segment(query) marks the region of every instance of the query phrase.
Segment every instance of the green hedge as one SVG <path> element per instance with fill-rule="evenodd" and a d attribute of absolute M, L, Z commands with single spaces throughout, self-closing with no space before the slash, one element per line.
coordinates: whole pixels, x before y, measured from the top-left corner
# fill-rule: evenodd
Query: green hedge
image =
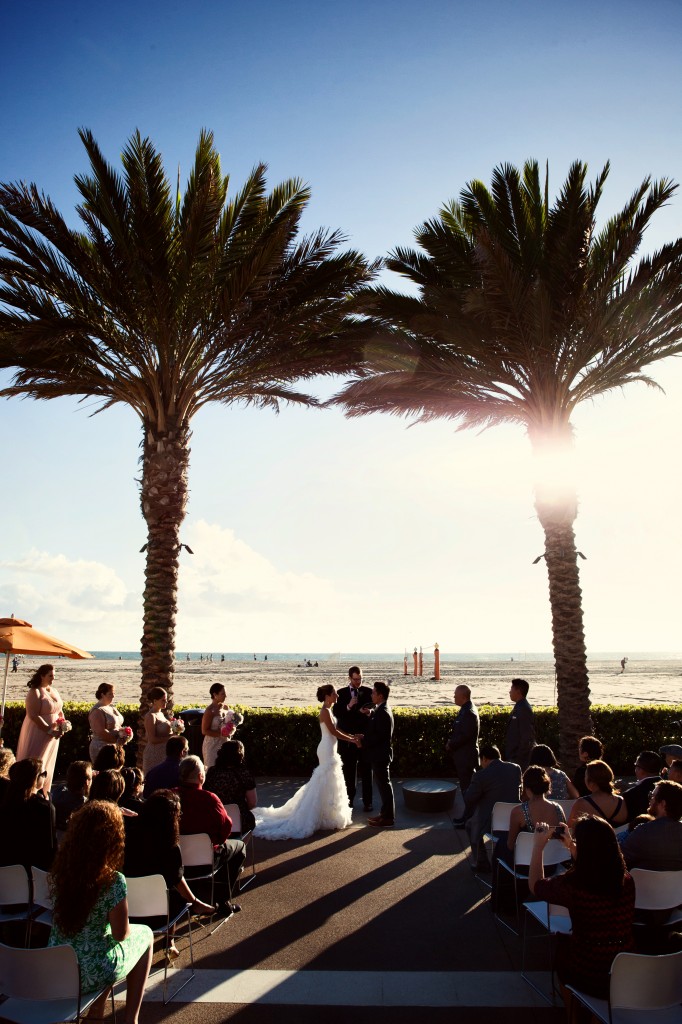
<path fill-rule="evenodd" d="M 316 750 L 320 737 L 317 707 L 278 708 L 254 708 L 236 706 L 246 716 L 238 735 L 247 748 L 249 765 L 257 776 L 307 776 L 317 764 Z M 617 775 L 632 775 L 635 757 L 643 749 L 657 749 L 666 742 L 680 742 L 682 705 L 617 706 L 595 705 L 592 709 L 595 732 L 605 745 L 605 758 Z M 394 774 L 400 777 L 448 777 L 452 775 L 452 763 L 444 748 L 457 708 L 395 709 Z M 63 776 L 70 761 L 88 757 L 88 712 L 92 704 L 66 703 L 63 711 L 74 727 L 61 741 L 56 774 Z M 495 743 L 503 750 L 509 709 L 484 705 L 480 710 L 482 741 Z M 540 708 L 535 711 L 537 742 L 548 743 L 557 753 L 559 748 L 558 718 L 556 708 Z M 24 714 L 23 703 L 7 705 L 3 735 L 6 745 L 15 748 Z M 127 724 L 137 731 L 139 711 L 137 705 L 117 705 Z M 135 764 L 136 744 L 134 739 L 126 748 L 126 763 Z M 175 706 L 176 713 L 183 708 Z"/>

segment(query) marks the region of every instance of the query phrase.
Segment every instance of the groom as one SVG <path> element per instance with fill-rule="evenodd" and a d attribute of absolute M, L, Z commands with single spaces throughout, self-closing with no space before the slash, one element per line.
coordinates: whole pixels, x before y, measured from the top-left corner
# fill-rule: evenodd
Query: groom
<path fill-rule="evenodd" d="M 362 671 L 357 665 L 348 669 L 349 685 L 338 689 L 337 699 L 332 711 L 341 730 L 352 735 L 365 733 L 367 725 L 366 720 L 361 713 L 364 707 L 370 707 L 372 702 L 372 690 L 367 686 L 362 685 Z M 348 795 L 349 804 L 352 808 L 355 797 L 358 773 L 361 779 L 363 807 L 365 811 L 372 811 L 372 769 L 365 752 L 355 744 L 340 740 L 338 747 L 343 767 L 343 773 Z"/>
<path fill-rule="evenodd" d="M 380 816 L 368 819 L 368 824 L 375 827 L 394 826 L 394 796 L 390 776 L 390 764 L 392 757 L 393 716 L 387 704 L 391 688 L 384 682 L 375 682 L 372 692 L 373 712 L 367 706 L 362 708 L 362 713 L 370 716 L 366 732 L 362 739 L 362 746 L 371 764 L 376 784 L 382 801 Z"/>

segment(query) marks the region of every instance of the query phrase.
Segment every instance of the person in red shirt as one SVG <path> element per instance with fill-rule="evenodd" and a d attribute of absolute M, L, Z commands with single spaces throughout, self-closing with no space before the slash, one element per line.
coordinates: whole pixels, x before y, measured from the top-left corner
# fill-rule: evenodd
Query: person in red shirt
<path fill-rule="evenodd" d="M 232 822 L 219 798 L 213 793 L 203 789 L 205 778 L 204 764 L 197 755 L 188 755 L 180 764 L 178 792 L 181 804 L 180 835 L 204 833 L 208 834 L 219 858 L 221 869 L 216 877 L 218 881 L 229 882 L 230 894 L 236 890 L 238 877 L 246 858 L 245 844 L 241 841 L 229 839 Z M 240 905 L 227 902 L 226 909 L 231 913 L 241 910 Z"/>

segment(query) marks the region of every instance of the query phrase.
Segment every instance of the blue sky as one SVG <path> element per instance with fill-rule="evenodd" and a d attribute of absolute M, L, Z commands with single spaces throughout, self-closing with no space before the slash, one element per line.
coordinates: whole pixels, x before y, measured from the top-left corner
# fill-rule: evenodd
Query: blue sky
<path fill-rule="evenodd" d="M 613 166 L 603 202 L 603 217 L 620 207 L 647 173 L 682 180 L 679 42 L 682 10 L 676 1 L 651 3 L 427 2 L 152 2 L 104 5 L 31 0 L 3 6 L 1 180 L 35 180 L 73 221 L 74 174 L 87 168 L 76 128 L 89 127 L 112 162 L 136 127 L 162 150 L 169 174 L 186 173 L 201 126 L 210 127 L 235 187 L 260 159 L 268 163 L 270 185 L 294 175 L 310 183 L 313 195 L 304 226 L 342 228 L 352 245 L 373 257 L 412 241 L 412 231 L 474 176 L 488 181 L 494 165 L 533 157 L 550 163 L 550 187 L 558 188 L 572 159 L 586 159 L 594 176 L 608 158 Z M 456 435 L 447 423 L 413 428 L 389 417 L 347 422 L 339 413 L 285 410 L 280 415 L 216 406 L 194 420 L 187 539 L 196 556 L 183 556 L 177 646 L 199 650 L 397 650 L 438 640 L 445 650 L 549 650 L 550 631 L 544 567 L 529 564 L 544 546 L 533 512 L 528 442 L 518 429 Z M 135 649 L 140 634 L 144 531 L 136 489 L 139 425 L 128 409 L 111 410 L 90 420 L 91 403 L 0 402 L 0 429 L 21 450 L 16 470 L 6 464 L 0 590 L 1 605 L 84 647 Z M 577 542 L 590 558 L 581 565 L 588 645 L 592 650 L 674 650 L 679 630 L 679 460 L 682 363 L 655 369 L 666 396 L 639 386 L 606 398 L 576 415 L 581 501 Z M 680 195 L 655 221 L 646 243 L 650 249 L 680 234 Z"/>

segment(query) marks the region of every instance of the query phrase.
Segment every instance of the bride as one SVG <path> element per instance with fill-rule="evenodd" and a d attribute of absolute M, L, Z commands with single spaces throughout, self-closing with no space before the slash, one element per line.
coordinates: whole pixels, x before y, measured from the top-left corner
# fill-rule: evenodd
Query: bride
<path fill-rule="evenodd" d="M 307 838 L 319 829 L 345 829 L 352 823 L 352 812 L 348 802 L 348 795 L 342 771 L 342 764 L 337 749 L 337 738 L 357 743 L 356 737 L 338 730 L 331 709 L 338 696 L 332 684 L 326 684 L 317 690 L 317 700 L 323 703 L 320 713 L 321 740 L 317 749 L 318 764 L 308 782 L 300 788 L 288 802 L 279 807 L 256 807 L 253 811 L 256 820 L 255 835 L 266 840 Z"/>

